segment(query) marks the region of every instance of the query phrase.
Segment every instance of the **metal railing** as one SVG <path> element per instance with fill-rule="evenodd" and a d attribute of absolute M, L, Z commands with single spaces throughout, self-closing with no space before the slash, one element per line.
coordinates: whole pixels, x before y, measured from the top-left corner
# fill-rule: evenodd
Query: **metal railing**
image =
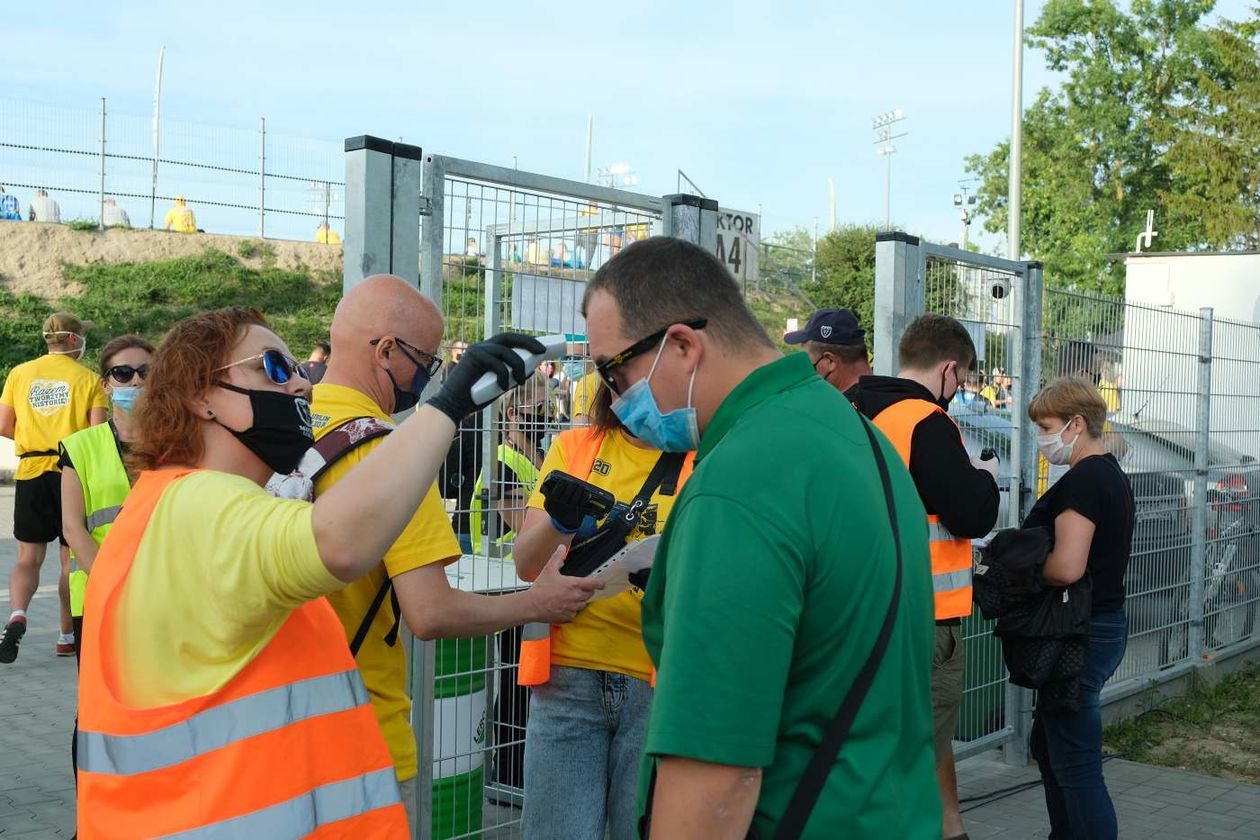
<path fill-rule="evenodd" d="M 209 232 L 312 241 L 323 222 L 340 235 L 344 214 L 344 162 L 339 144 L 284 135 L 268 129 L 263 117 L 255 128 L 236 128 L 163 118 L 156 125 L 152 116 L 110 111 L 103 97 L 98 108 L 74 108 L 0 98 L 0 186 L 21 200 L 24 219 L 36 191 L 42 189 L 59 205 L 61 221 L 88 220 L 103 226 L 114 224 L 115 210 L 106 211 L 105 202 L 111 198 L 133 227 L 164 228 L 166 214 L 176 197 L 182 197 L 195 215 L 197 229 Z"/>

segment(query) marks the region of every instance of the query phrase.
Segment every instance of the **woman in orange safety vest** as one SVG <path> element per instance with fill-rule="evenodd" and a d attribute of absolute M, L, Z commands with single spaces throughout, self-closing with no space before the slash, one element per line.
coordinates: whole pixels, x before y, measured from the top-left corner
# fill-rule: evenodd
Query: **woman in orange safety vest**
<path fill-rule="evenodd" d="M 129 459 L 141 473 L 95 560 L 88 594 L 80 682 L 78 833 L 83 839 L 148 837 L 401 838 L 409 836 L 392 762 L 338 620 L 323 597 L 374 567 L 402 530 L 436 476 L 459 419 L 477 408 L 470 388 L 485 372 L 525 379 L 524 365 L 512 348 L 543 352 L 533 339 L 505 335 L 469 349 L 440 392 L 385 440 L 361 465 L 313 504 L 268 496 L 262 487 L 273 473 L 291 473 L 311 445 L 309 385 L 285 346 L 256 310 L 229 307 L 177 323 L 160 346 L 134 417 L 136 436 Z"/>
<path fill-rule="evenodd" d="M 577 840 L 621 840 L 635 837 L 637 780 L 651 698 L 652 666 L 642 640 L 640 616 L 642 589 L 632 588 L 606 598 L 592 600 L 571 623 L 563 626 L 529 625 L 524 629 L 518 682 L 534 687 L 525 737 L 523 835 L 526 840 L 560 837 Z M 614 535 L 630 543 L 661 532 L 679 489 L 691 472 L 694 454 L 663 453 L 629 434 L 612 411 L 609 387 L 600 381 L 589 409 L 592 426 L 572 429 L 557 436 L 539 471 L 542 481 L 555 469 L 608 491 L 624 506 L 641 497 L 644 504 L 637 522 L 628 533 Z M 597 528 L 580 504 L 535 490 L 513 553 L 519 576 L 530 581 L 541 572 L 558 545 L 572 547 L 571 560 Z M 616 511 L 605 518 L 606 525 L 619 517 Z"/>

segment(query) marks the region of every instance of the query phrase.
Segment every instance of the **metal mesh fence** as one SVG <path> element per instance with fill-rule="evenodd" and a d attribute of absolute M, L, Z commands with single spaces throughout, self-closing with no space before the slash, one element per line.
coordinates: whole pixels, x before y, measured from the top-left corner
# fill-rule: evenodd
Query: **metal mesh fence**
<path fill-rule="evenodd" d="M 969 454 L 976 457 L 988 448 L 999 458 L 999 524 L 1015 522 L 1019 511 L 1018 499 L 1012 500 L 1012 478 L 1017 475 L 1022 442 L 1016 434 L 1018 424 L 1013 414 L 1017 389 L 1023 388 L 1019 359 L 1023 335 L 1018 296 L 1023 277 L 1016 271 L 970 263 L 950 250 L 928 248 L 924 254 L 924 297 L 926 311 L 954 316 L 966 327 L 977 350 L 977 364 L 950 405 L 950 415 L 958 425 Z M 960 756 L 977 751 L 1008 732 L 1006 671 L 998 641 L 991 635 L 994 622 L 985 620 L 977 610 L 963 622 L 962 632 L 966 658 L 963 701 L 955 736 Z"/>
<path fill-rule="evenodd" d="M 659 229 L 659 213 L 642 209 L 653 201 L 644 195 L 637 210 L 599 199 L 597 191 L 543 189 L 461 173 L 462 162 L 429 155 L 426 182 L 442 194 L 429 196 L 431 214 L 422 219 L 424 256 L 423 285 L 440 303 L 445 322 L 444 354 L 452 360 L 471 342 L 507 329 L 538 335 L 564 333 L 572 340 L 565 358 L 541 367 L 532 381 L 463 424 L 438 482 L 466 554 L 447 574 L 453 585 L 471 593 L 506 594 L 523 588 L 512 559 L 513 538 L 525 519 L 527 502 L 540 478 L 541 459 L 556 434 L 570 426 L 594 392 L 580 308 L 585 280 L 620 248 Z M 431 837 L 519 837 L 528 690 L 515 684 L 522 628 L 518 627 L 475 639 L 450 639 L 414 649 L 413 692 L 421 764 L 433 767 L 431 781 L 421 772 L 421 785 L 431 785 Z M 458 695 L 445 692 L 444 684 L 458 687 Z M 429 681 L 426 657 L 434 662 Z"/>
<path fill-rule="evenodd" d="M 1175 665 L 1187 657 L 1194 484 L 1194 459 L 1200 326 L 1199 316 L 1048 288 L 1044 298 L 1043 374 L 1046 381 L 1058 376 L 1082 376 L 1095 384 L 1109 411 L 1103 439 L 1128 476 L 1135 496 L 1134 538 L 1126 581 L 1129 640 L 1126 656 L 1110 681 L 1114 684 Z M 1038 496 L 1068 468 L 1049 467 L 1040 461 Z"/>
<path fill-rule="evenodd" d="M 1260 590 L 1260 326 L 1215 317 L 1211 309 L 1193 313 L 1018 282 L 1023 265 L 955 251 L 906 237 L 885 242 L 878 299 L 892 303 L 886 314 L 897 331 L 923 310 L 957 317 L 971 333 L 981 358 L 977 370 L 950 408 L 970 453 L 991 446 L 1003 460 L 999 481 L 1003 498 L 998 527 L 1011 526 L 1068 468 L 1049 466 L 1031 444 L 1035 431 L 1024 415 L 1035 390 L 1059 375 L 1082 376 L 1094 384 L 1108 409 L 1104 440 L 1130 480 L 1135 495 L 1135 528 L 1126 580 L 1129 638 L 1126 656 L 1111 679 L 1103 699 L 1131 694 L 1184 673 L 1193 663 L 1256 643 L 1256 614 Z M 1014 745 L 1027 723 L 1006 714 L 1014 693 L 1001 690 L 1006 675 L 991 627 L 975 616 L 963 622 L 968 654 L 966 690 L 957 734 L 959 755 L 1005 740 Z M 1020 302 L 1021 288 L 1037 298 Z"/>
<path fill-rule="evenodd" d="M 112 199 L 133 227 L 163 228 L 175 197 L 183 197 L 195 217 L 195 227 L 207 232 L 306 240 L 315 239 L 319 225 L 324 222 L 340 236 L 344 214 L 344 159 L 340 144 L 288 136 L 267 130 L 264 119 L 252 128 L 236 128 L 163 118 L 160 122 L 156 148 L 153 117 L 111 112 L 103 99 L 98 108 L 73 108 L 0 98 L 0 186 L 21 200 L 24 218 L 37 189 L 44 189 L 60 208 L 60 221 L 85 220 L 100 222 L 104 199 Z M 104 214 L 107 225 L 118 221 L 111 211 Z"/>

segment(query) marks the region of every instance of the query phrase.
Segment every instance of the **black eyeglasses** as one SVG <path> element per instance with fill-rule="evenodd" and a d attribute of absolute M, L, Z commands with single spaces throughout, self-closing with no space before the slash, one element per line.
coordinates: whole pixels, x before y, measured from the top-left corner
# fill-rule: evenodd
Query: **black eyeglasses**
<path fill-rule="evenodd" d="M 267 349 L 262 353 L 230 363 L 219 368 L 214 372 L 254 361 L 261 360 L 263 369 L 266 375 L 271 382 L 278 385 L 287 385 L 295 375 L 300 378 L 309 380 L 309 373 L 301 364 L 291 357 L 277 349 Z"/>
<path fill-rule="evenodd" d="M 604 383 L 616 394 L 620 394 L 621 390 L 615 379 L 614 372 L 634 358 L 655 348 L 671 327 L 680 324 L 695 330 L 704 329 L 708 319 L 696 318 L 669 324 L 652 334 L 640 340 L 603 362 L 596 365 L 596 371 Z"/>
<path fill-rule="evenodd" d="M 443 360 L 436 356 L 411 345 L 399 338 L 393 336 L 393 339 L 405 356 L 420 369 L 424 369 L 430 377 L 434 376 L 441 367 Z M 369 342 L 371 346 L 377 346 L 384 338 L 377 338 Z M 424 362 L 416 358 L 416 354 L 428 362 Z"/>
<path fill-rule="evenodd" d="M 134 366 L 123 364 L 112 366 L 106 372 L 106 376 L 119 384 L 125 384 L 131 382 L 137 374 L 142 382 L 146 379 L 149 368 L 149 364 L 145 363 L 138 366 Z"/>

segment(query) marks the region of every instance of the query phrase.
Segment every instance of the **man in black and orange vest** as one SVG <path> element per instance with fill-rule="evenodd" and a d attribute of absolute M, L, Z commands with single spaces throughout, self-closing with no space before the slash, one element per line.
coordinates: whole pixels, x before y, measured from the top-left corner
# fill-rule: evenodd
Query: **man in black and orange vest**
<path fill-rule="evenodd" d="M 927 314 L 916 318 L 905 330 L 899 346 L 899 373 L 897 377 L 863 376 L 849 395 L 856 406 L 884 432 L 907 464 L 928 516 L 936 627 L 931 683 L 938 779 L 943 807 L 942 838 L 965 837 L 959 807 L 952 744 L 963 693 L 964 649 L 960 632 L 961 620 L 972 613 L 972 539 L 988 534 L 998 517 L 997 459 L 982 460 L 968 455 L 960 431 L 947 412 L 948 404 L 977 363 L 975 345 L 961 322 L 946 316 Z"/>

